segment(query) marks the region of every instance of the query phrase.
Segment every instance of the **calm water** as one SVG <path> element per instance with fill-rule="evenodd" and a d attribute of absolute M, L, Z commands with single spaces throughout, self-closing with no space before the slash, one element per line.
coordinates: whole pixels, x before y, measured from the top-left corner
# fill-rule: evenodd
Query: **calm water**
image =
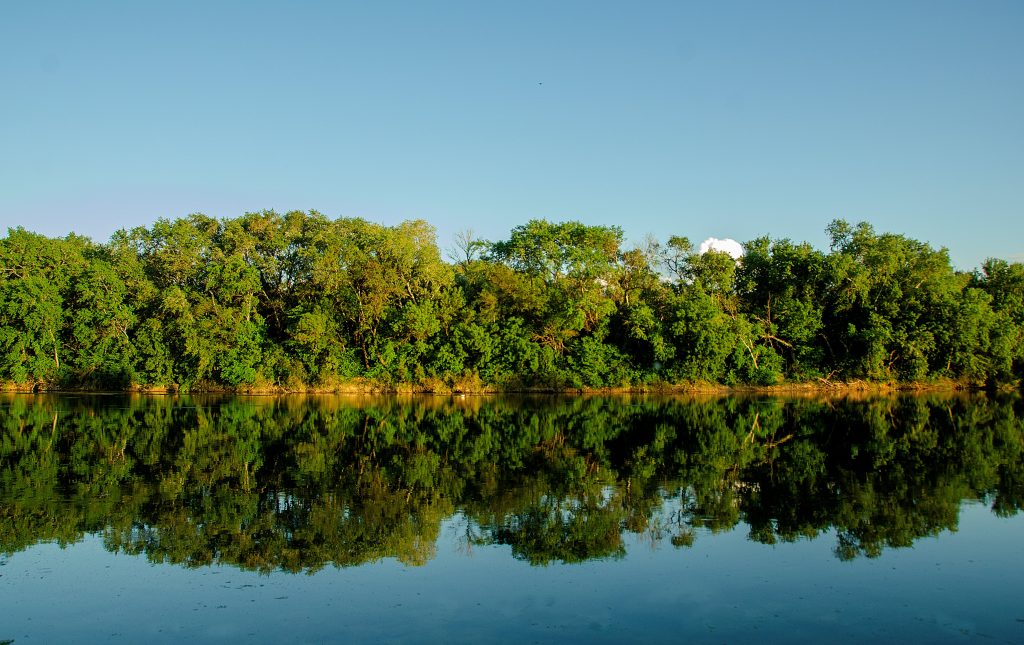
<path fill-rule="evenodd" d="M 464 398 L 245 398 L 106 396 L 0 396 L 0 642 L 340 641 L 682 642 L 883 640 L 1024 642 L 1024 420 L 1021 399 L 935 396 L 864 399 Z"/>

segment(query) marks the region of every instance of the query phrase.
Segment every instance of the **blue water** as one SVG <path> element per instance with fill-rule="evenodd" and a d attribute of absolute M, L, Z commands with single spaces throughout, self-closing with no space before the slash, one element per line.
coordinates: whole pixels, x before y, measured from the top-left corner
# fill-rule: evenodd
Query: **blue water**
<path fill-rule="evenodd" d="M 918 540 L 912 548 L 885 550 L 880 557 L 841 561 L 833 553 L 835 537 L 830 531 L 814 539 L 765 546 L 747 539 L 744 524 L 718 535 L 699 529 L 693 547 L 678 549 L 654 535 L 628 535 L 625 558 L 537 567 L 511 557 L 508 546 L 468 546 L 461 537 L 466 523 L 459 515 L 445 521 L 433 558 L 418 568 L 387 559 L 344 569 L 329 567 L 312 574 L 260 574 L 220 565 L 190 569 L 107 551 L 96 534 L 66 548 L 44 543 L 4 558 L 0 573 L 0 637 L 17 643 L 94 642 L 422 642 L 746 642 L 901 641 L 930 642 L 1024 642 L 1024 553 L 1024 517 L 998 518 L 978 502 L 963 504 L 958 531 Z"/>
<path fill-rule="evenodd" d="M 1024 402 L 1018 396 L 934 395 L 835 399 L 629 397 L 539 398 L 326 398 L 0 396 L 0 643 L 410 642 L 415 643 L 636 642 L 1024 642 Z"/>

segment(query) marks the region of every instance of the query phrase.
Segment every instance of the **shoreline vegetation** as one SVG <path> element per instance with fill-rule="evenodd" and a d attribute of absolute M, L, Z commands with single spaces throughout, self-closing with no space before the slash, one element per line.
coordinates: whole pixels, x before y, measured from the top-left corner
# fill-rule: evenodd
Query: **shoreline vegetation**
<path fill-rule="evenodd" d="M 759 238 L 745 243 L 739 260 L 719 251 L 699 253 L 685 236 L 628 248 L 620 228 L 535 220 L 513 229 L 507 239 L 491 243 L 463 232 L 444 259 L 431 226 L 419 220 L 388 227 L 356 218 L 328 219 L 316 212 L 261 212 L 220 220 L 198 214 L 117 233 L 105 244 L 75 234 L 53 239 L 15 227 L 0 242 L 0 391 L 82 391 L 384 394 L 846 392 L 1020 389 L 1024 368 L 1024 265 L 991 258 L 971 273 L 953 270 L 946 249 L 836 219 L 827 228 L 831 243 L 828 252 L 784 239 Z"/>
<path fill-rule="evenodd" d="M 198 394 L 226 394 L 260 396 L 310 395 L 414 395 L 439 396 L 554 395 L 719 395 L 742 394 L 768 395 L 837 394 L 841 395 L 907 393 L 1007 391 L 1014 389 L 1009 386 L 986 387 L 977 383 L 942 380 L 923 382 L 874 382 L 859 380 L 839 382 L 787 382 L 770 385 L 727 385 L 715 383 L 653 383 L 639 386 L 555 388 L 547 387 L 513 388 L 499 388 L 492 386 L 469 387 L 446 384 L 442 381 L 429 383 L 377 383 L 366 381 L 353 381 L 336 384 L 330 387 L 308 387 L 301 389 L 286 389 L 280 386 L 244 386 L 232 387 L 198 384 L 187 390 L 171 387 L 151 387 L 135 385 L 116 390 L 95 387 L 55 388 L 0 382 L 0 392 L 22 394 L 118 393 L 152 395 Z"/>

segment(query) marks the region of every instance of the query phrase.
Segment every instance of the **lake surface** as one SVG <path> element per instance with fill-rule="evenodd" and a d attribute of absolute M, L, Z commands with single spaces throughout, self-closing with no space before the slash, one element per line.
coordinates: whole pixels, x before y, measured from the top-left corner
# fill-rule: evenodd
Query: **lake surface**
<path fill-rule="evenodd" d="M 939 395 L 852 399 L 593 397 L 444 398 L 48 396 L 0 395 L 0 643 L 240 641 L 530 642 L 967 641 L 1024 642 L 1024 405 L 1019 398 Z"/>

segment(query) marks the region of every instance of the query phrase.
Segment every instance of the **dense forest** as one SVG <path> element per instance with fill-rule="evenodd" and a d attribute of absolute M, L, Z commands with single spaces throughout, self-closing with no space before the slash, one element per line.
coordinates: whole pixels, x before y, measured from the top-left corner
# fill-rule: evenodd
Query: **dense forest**
<path fill-rule="evenodd" d="M 827 228 L 832 244 L 827 252 L 785 239 L 759 238 L 746 243 L 740 261 L 720 252 L 699 253 L 686 237 L 629 248 L 620 228 L 535 220 L 513 229 L 506 240 L 491 242 L 463 234 L 445 259 L 427 222 L 410 221 L 394 226 L 296 211 L 251 213 L 229 220 L 196 215 L 117 233 L 105 244 L 76 235 L 53 239 L 15 227 L 0 242 L 0 382 L 15 388 L 326 390 L 363 388 L 459 391 L 624 387 L 647 388 L 696 383 L 769 385 L 787 382 L 835 383 L 854 380 L 887 383 L 941 381 L 965 385 L 1016 386 L 1024 373 L 1024 265 L 991 259 L 975 272 L 954 271 L 946 251 L 901 235 L 876 232 L 870 225 L 833 221 Z"/>

